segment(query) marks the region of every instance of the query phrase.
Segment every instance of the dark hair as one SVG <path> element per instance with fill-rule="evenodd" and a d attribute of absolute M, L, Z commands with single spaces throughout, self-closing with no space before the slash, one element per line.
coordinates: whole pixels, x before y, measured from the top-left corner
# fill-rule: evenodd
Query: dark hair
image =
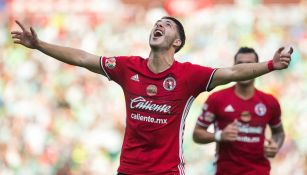
<path fill-rule="evenodd" d="M 184 28 L 180 21 L 173 17 L 167 16 L 166 16 L 161 19 L 168 19 L 173 21 L 176 25 L 177 31 L 178 31 L 181 42 L 181 45 L 175 50 L 175 54 L 177 52 L 184 46 L 186 38 Z"/>
<path fill-rule="evenodd" d="M 238 54 L 253 53 L 254 54 L 256 58 L 256 62 L 259 62 L 258 54 L 256 52 L 253 48 L 245 47 L 241 47 L 237 52 L 234 57 L 234 61 L 235 63 L 238 55 Z"/>

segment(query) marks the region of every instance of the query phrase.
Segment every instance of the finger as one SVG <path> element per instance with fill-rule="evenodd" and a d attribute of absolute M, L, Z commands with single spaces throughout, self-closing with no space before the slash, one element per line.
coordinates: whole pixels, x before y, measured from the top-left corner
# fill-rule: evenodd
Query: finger
<path fill-rule="evenodd" d="M 266 154 L 271 155 L 276 154 L 276 151 L 270 149 L 266 149 L 265 152 Z"/>
<path fill-rule="evenodd" d="M 16 20 L 15 22 L 18 24 L 23 31 L 26 31 L 24 27 L 20 22 Z"/>
<path fill-rule="evenodd" d="M 229 137 L 233 138 L 237 138 L 238 136 L 238 134 L 232 133 L 233 134 L 229 134 Z"/>
<path fill-rule="evenodd" d="M 287 53 L 283 53 L 285 54 L 281 54 L 280 57 L 284 57 L 291 58 L 291 54 Z"/>
<path fill-rule="evenodd" d="M 231 134 L 238 135 L 239 131 L 238 129 L 234 128 L 232 130 L 231 129 L 229 133 Z"/>
<path fill-rule="evenodd" d="M 13 37 L 14 36 L 21 36 L 21 34 L 12 34 L 11 36 Z"/>
<path fill-rule="evenodd" d="M 267 152 L 271 152 L 275 154 L 276 153 L 278 152 L 278 148 L 274 146 L 268 146 L 270 147 L 265 147 L 265 151 Z"/>
<path fill-rule="evenodd" d="M 293 48 L 291 46 L 288 52 L 290 54 L 294 53 L 293 52 Z"/>
<path fill-rule="evenodd" d="M 14 43 L 17 44 L 22 44 L 20 40 L 14 40 Z"/>
<path fill-rule="evenodd" d="M 225 133 L 225 134 L 230 135 L 238 135 L 238 131 L 234 128 L 229 128 Z"/>
<path fill-rule="evenodd" d="M 11 34 L 22 34 L 22 32 L 18 31 L 12 31 Z"/>
<path fill-rule="evenodd" d="M 236 126 L 238 126 L 239 122 L 238 119 L 233 119 L 235 120 L 231 123 L 234 124 Z"/>
<path fill-rule="evenodd" d="M 291 60 L 291 58 L 286 57 L 282 57 L 280 61 L 285 62 L 290 62 Z"/>
<path fill-rule="evenodd" d="M 237 137 L 229 136 L 228 135 L 225 139 L 225 140 L 230 141 L 236 141 Z"/>
<path fill-rule="evenodd" d="M 275 155 L 271 153 L 268 153 L 264 155 L 269 158 L 274 158 L 275 156 Z"/>
<path fill-rule="evenodd" d="M 277 51 L 278 55 L 279 54 L 283 51 L 285 47 L 280 47 Z"/>
<path fill-rule="evenodd" d="M 232 133 L 236 133 L 236 135 L 239 131 L 239 128 L 236 126 L 232 126 L 229 131 Z"/>
<path fill-rule="evenodd" d="M 289 65 L 289 62 L 283 62 L 285 61 L 281 62 L 286 69 Z"/>
<path fill-rule="evenodd" d="M 37 35 L 33 28 L 31 27 L 30 26 L 30 30 L 32 34 L 36 39 Z"/>
<path fill-rule="evenodd" d="M 267 152 L 267 155 L 270 157 L 275 157 L 276 153 L 277 152 Z"/>
<path fill-rule="evenodd" d="M 20 35 L 12 35 L 12 38 L 15 39 L 20 39 Z"/>
<path fill-rule="evenodd" d="M 267 142 L 267 146 L 268 146 L 273 142 L 272 138 L 266 138 L 265 141 Z"/>
<path fill-rule="evenodd" d="M 289 53 L 283 53 L 279 55 L 282 57 L 291 57 L 291 54 Z"/>

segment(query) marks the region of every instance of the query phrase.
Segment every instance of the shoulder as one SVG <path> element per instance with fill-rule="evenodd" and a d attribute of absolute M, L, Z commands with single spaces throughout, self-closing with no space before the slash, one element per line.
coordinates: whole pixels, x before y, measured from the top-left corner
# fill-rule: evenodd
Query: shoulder
<path fill-rule="evenodd" d="M 188 76 L 194 80 L 194 79 L 198 79 L 197 80 L 206 78 L 209 79 L 212 74 L 212 73 L 214 70 L 213 68 L 199 65 L 198 64 L 194 64 L 189 62 L 185 62 L 181 63 L 182 62 L 177 62 L 178 64 L 177 68 L 181 71 L 179 72 L 184 72 L 184 75 Z"/>
<path fill-rule="evenodd" d="M 212 68 L 200 65 L 191 63 L 192 62 L 178 62 L 179 65 L 186 68 L 197 68 L 195 69 L 200 68 L 206 69 L 207 67 L 208 69 L 212 69 Z"/>
<path fill-rule="evenodd" d="M 107 58 L 107 60 L 111 60 L 115 62 L 121 63 L 122 64 L 126 64 L 127 66 L 130 65 L 137 65 L 141 63 L 144 63 L 142 62 L 146 60 L 145 59 L 139 56 L 113 56 L 115 57 L 111 57 Z"/>
<path fill-rule="evenodd" d="M 111 57 L 109 58 L 114 58 L 119 60 L 134 61 L 141 61 L 146 60 L 142 57 L 138 56 L 114 56 L 116 57 Z"/>
<path fill-rule="evenodd" d="M 261 99 L 265 100 L 268 104 L 278 104 L 279 106 L 279 103 L 276 97 L 269 93 L 267 93 L 263 91 L 261 91 L 257 89 L 256 91 L 257 93 L 261 98 Z"/>
<path fill-rule="evenodd" d="M 219 100 L 224 100 L 228 98 L 228 97 L 232 92 L 232 87 L 228 87 L 230 88 L 227 88 L 220 90 L 214 92 L 210 94 L 208 98 Z"/>

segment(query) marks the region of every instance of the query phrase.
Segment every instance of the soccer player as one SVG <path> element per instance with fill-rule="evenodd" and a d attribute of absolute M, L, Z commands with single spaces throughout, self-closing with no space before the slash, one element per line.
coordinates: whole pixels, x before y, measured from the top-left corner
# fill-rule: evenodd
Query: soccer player
<path fill-rule="evenodd" d="M 91 71 L 100 74 L 117 83 L 122 87 L 125 96 L 126 106 L 126 126 L 120 159 L 120 164 L 118 170 L 118 174 L 139 175 L 180 175 L 184 174 L 183 141 L 183 134 L 185 126 L 185 120 L 192 102 L 199 93 L 212 89 L 219 85 L 235 81 L 251 79 L 267 73 L 273 70 L 278 70 L 287 68 L 291 58 L 292 49 L 286 53 L 282 52 L 283 48 L 278 49 L 274 55 L 272 60 L 268 62 L 245 64 L 236 65 L 228 68 L 215 69 L 192 64 L 187 62 L 183 63 L 177 62 L 174 58 L 174 54 L 182 48 L 185 42 L 185 35 L 183 26 L 178 20 L 172 17 L 163 17 L 156 22 L 150 34 L 149 40 L 149 44 L 151 48 L 148 58 L 143 58 L 139 56 L 119 56 L 111 57 L 97 56 L 77 49 L 50 44 L 40 40 L 32 27 L 28 31 L 20 22 L 16 21 L 22 31 L 11 31 L 15 43 L 23 45 L 29 48 L 36 49 L 58 60 L 69 64 L 86 68 Z"/>
<path fill-rule="evenodd" d="M 270 175 L 270 164 L 267 157 L 274 157 L 283 144 L 285 136 L 280 116 L 281 112 L 279 103 L 273 96 L 265 93 L 255 88 L 253 79 L 249 80 L 237 82 L 234 86 L 216 92 L 209 96 L 207 100 L 204 104 L 202 113 L 198 118 L 193 134 L 193 140 L 197 143 L 205 144 L 213 142 L 217 142 L 216 151 L 216 175 Z M 258 56 L 253 48 L 243 47 L 239 49 L 234 58 L 235 65 L 240 65 L 248 63 L 258 63 Z M 267 123 L 270 127 L 272 132 L 272 138 L 269 139 L 265 138 L 265 130 Z M 208 132 L 207 129 L 210 124 L 214 124 L 215 129 L 215 133 Z"/>

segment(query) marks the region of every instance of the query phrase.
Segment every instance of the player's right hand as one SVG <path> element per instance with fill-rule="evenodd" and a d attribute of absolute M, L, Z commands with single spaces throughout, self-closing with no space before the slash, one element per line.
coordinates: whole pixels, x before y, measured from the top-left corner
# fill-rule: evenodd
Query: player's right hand
<path fill-rule="evenodd" d="M 26 30 L 22 24 L 18 21 L 14 21 L 18 24 L 22 31 L 13 31 L 11 32 L 14 43 L 23 45 L 23 46 L 34 49 L 37 49 L 38 47 L 39 40 L 36 33 L 32 27 L 30 27 L 30 31 Z"/>
<path fill-rule="evenodd" d="M 237 119 L 235 119 L 232 123 L 228 124 L 222 131 L 221 137 L 221 141 L 236 141 L 239 132 L 238 123 Z"/>

